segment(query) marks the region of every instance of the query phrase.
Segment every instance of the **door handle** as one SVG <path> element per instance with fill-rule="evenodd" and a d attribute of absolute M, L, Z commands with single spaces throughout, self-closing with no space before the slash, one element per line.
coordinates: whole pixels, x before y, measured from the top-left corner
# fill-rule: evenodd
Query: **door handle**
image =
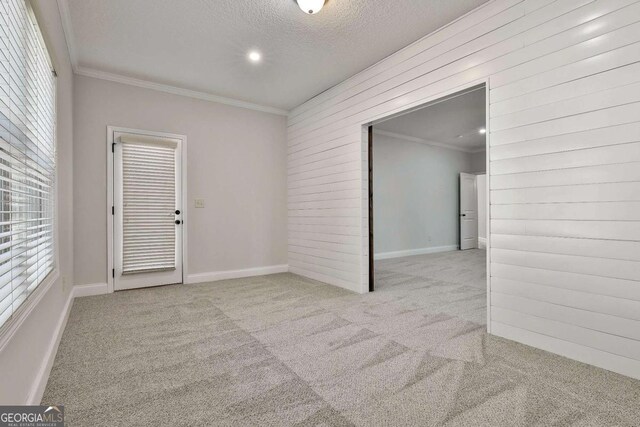
<path fill-rule="evenodd" d="M 175 220 L 175 224 L 178 225 L 179 225 L 183 222 L 180 220 Z"/>
<path fill-rule="evenodd" d="M 464 217 L 467 215 L 465 214 L 460 214 L 460 216 Z"/>
<path fill-rule="evenodd" d="M 180 215 L 181 211 L 179 210 L 175 210 L 175 215 Z"/>

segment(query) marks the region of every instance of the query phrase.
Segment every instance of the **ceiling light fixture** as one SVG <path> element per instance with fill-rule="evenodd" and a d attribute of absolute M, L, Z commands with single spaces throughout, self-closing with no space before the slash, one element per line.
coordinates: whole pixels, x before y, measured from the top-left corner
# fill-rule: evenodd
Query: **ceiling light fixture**
<path fill-rule="evenodd" d="M 481 128 L 480 130 L 479 128 L 479 133 L 482 134 L 486 134 L 486 130 L 485 128 Z"/>
<path fill-rule="evenodd" d="M 323 7 L 325 3 L 325 0 L 296 0 L 298 5 L 302 11 L 308 14 L 315 14 L 319 12 Z"/>
<path fill-rule="evenodd" d="M 248 54 L 248 58 L 251 62 L 255 63 L 260 62 L 261 58 L 261 54 L 259 52 L 255 51 L 250 51 Z"/>

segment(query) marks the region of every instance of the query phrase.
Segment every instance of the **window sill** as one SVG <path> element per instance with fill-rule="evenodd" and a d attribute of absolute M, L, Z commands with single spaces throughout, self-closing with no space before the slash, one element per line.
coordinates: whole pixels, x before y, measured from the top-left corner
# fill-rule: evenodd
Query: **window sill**
<path fill-rule="evenodd" d="M 0 353 L 8 345 L 15 334 L 24 322 L 26 321 L 33 310 L 40 302 L 60 276 L 58 268 L 55 268 L 42 282 L 27 299 L 0 329 Z"/>

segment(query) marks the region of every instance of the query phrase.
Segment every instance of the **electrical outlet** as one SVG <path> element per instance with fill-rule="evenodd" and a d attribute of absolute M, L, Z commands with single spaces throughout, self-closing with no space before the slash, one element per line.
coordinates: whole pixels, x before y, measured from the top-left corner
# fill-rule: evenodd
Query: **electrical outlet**
<path fill-rule="evenodd" d="M 195 199 L 195 208 L 203 208 L 205 207 L 205 203 L 204 199 Z"/>

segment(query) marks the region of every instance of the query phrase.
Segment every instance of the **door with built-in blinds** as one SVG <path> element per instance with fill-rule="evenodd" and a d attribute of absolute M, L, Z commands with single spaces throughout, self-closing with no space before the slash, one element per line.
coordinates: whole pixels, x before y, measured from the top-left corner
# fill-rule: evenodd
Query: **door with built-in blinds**
<path fill-rule="evenodd" d="M 177 139 L 115 132 L 113 149 L 114 161 L 114 289 L 119 290 L 182 283 L 182 219 L 181 204 L 182 200 L 181 187 L 181 140 Z"/>

